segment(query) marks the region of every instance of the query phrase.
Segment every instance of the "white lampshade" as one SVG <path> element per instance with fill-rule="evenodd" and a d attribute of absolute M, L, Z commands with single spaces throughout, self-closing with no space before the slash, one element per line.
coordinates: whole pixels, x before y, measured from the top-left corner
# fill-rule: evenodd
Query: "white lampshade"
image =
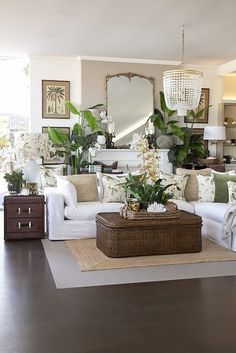
<path fill-rule="evenodd" d="M 17 135 L 15 146 L 15 152 L 18 158 L 23 159 L 26 163 L 23 168 L 24 178 L 27 182 L 37 182 L 40 188 L 41 186 L 40 168 L 36 161 L 41 158 L 50 158 L 50 154 L 52 151 L 51 141 L 49 141 L 49 137 L 47 133 L 21 133 Z"/>
<path fill-rule="evenodd" d="M 47 133 L 19 133 L 16 139 L 15 147 L 17 151 L 21 151 L 25 160 L 33 159 L 46 158 L 50 158 L 50 152 L 52 151 L 51 142 L 49 141 L 49 137 Z"/>
<path fill-rule="evenodd" d="M 217 141 L 221 141 L 226 140 L 226 133 L 225 126 L 209 126 L 209 125 L 204 128 L 204 132 L 203 139 L 206 140 Z"/>

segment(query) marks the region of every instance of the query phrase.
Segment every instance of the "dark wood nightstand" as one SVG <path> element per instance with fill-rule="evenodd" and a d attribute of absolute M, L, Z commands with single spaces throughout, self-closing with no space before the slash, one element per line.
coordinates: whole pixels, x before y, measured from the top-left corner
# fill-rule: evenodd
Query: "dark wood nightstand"
<path fill-rule="evenodd" d="M 37 239 L 44 238 L 45 234 L 44 227 L 44 209 L 45 201 L 43 195 L 28 196 L 24 195 L 12 195 L 4 197 L 4 240 L 27 239 Z"/>

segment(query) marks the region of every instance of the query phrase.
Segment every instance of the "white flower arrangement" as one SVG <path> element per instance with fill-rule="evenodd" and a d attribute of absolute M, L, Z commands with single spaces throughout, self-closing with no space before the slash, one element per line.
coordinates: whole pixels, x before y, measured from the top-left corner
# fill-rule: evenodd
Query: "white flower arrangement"
<path fill-rule="evenodd" d="M 115 122 L 113 120 L 112 116 L 108 115 L 107 114 L 105 110 L 104 110 L 100 112 L 101 123 L 105 124 L 107 127 L 108 133 L 114 133 L 115 129 Z"/>
<path fill-rule="evenodd" d="M 89 148 L 89 152 L 92 157 L 96 157 L 97 153 L 101 150 L 101 145 L 96 142 L 93 146 Z"/>
<path fill-rule="evenodd" d="M 148 141 L 145 137 L 140 134 L 135 133 L 130 144 L 130 148 L 133 149 L 138 150 L 142 159 L 143 163 L 141 167 L 142 171 L 147 174 L 148 179 L 150 183 L 154 182 L 159 179 L 158 178 L 158 159 L 159 161 L 158 153 L 158 149 L 149 149 L 149 146 Z"/>

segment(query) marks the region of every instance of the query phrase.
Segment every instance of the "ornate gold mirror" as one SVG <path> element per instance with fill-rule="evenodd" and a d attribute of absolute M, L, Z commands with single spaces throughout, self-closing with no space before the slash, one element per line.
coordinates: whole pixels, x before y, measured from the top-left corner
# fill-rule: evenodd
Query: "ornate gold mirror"
<path fill-rule="evenodd" d="M 106 78 L 105 90 L 106 96 L 106 107 L 108 115 L 111 115 L 115 124 L 115 139 L 116 145 L 128 144 L 131 140 L 133 133 L 137 132 L 141 133 L 145 133 L 145 124 L 148 118 L 154 110 L 154 78 L 132 73 L 121 73 L 113 75 L 107 75 Z"/>

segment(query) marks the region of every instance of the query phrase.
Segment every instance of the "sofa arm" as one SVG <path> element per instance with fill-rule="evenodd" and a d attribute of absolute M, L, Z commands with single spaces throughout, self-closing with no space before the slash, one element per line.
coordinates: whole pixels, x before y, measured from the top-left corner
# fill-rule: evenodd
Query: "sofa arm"
<path fill-rule="evenodd" d="M 47 217 L 49 225 L 53 223 L 58 222 L 64 221 L 64 198 L 62 194 L 60 193 L 56 187 L 52 187 L 50 188 L 46 188 L 44 189 L 44 193 L 46 197 L 47 211 Z"/>

